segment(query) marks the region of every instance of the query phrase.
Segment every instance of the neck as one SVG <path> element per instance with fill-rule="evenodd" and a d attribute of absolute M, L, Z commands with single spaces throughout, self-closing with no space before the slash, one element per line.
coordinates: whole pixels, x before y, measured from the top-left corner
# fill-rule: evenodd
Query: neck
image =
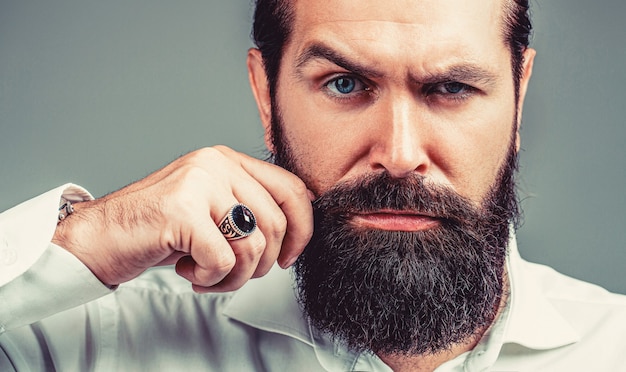
<path fill-rule="evenodd" d="M 447 361 L 451 360 L 467 351 L 471 350 L 475 347 L 486 330 L 485 329 L 476 334 L 476 336 L 464 343 L 454 345 L 447 349 L 436 354 L 418 355 L 389 354 L 387 355 L 378 355 L 380 359 L 394 371 L 399 372 L 409 371 L 414 372 L 428 372 L 433 371 L 439 366 Z"/>
<path fill-rule="evenodd" d="M 378 357 L 395 372 L 431 372 L 444 363 L 451 360 L 464 353 L 473 349 L 480 341 L 485 333 L 491 325 L 490 325 L 480 329 L 471 337 L 460 343 L 452 345 L 448 348 L 435 354 L 416 355 L 396 354 L 378 354 Z M 508 300 L 509 286 L 508 274 L 505 269 L 503 284 L 503 294 L 498 305 L 498 310 L 491 324 L 493 324 L 498 319 Z"/>

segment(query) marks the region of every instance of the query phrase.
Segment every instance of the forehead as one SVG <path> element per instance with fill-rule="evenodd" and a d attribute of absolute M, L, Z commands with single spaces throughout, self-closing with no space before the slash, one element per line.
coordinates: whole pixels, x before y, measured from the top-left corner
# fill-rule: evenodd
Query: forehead
<path fill-rule="evenodd" d="M 294 49 L 297 54 L 312 44 L 321 42 L 349 53 L 363 57 L 370 55 L 382 62 L 386 58 L 400 65 L 402 61 L 419 64 L 426 69 L 441 64 L 460 62 L 455 60 L 472 60 L 496 63 L 497 54 L 509 54 L 502 36 L 503 8 L 502 0 L 397 0 L 391 1 L 369 0 L 294 0 L 294 19 L 288 49 Z"/>

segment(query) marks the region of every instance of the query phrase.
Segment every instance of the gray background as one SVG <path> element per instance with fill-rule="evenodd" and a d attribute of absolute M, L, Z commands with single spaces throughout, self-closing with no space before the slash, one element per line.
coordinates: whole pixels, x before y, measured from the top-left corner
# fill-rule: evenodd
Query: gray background
<path fill-rule="evenodd" d="M 246 75 L 245 56 L 249 43 L 251 8 L 249 0 L 177 1 L 134 0 L 92 1 L 0 0 L 0 164 L 1 184 L 0 211 L 69 180 L 83 186 L 99 197 L 146 175 L 184 153 L 205 145 L 225 144 L 255 156 L 264 156 L 262 134 Z M 560 271 L 604 286 L 613 291 L 626 293 L 626 278 L 622 272 L 626 261 L 626 199 L 623 186 L 626 182 L 624 147 L 626 143 L 626 103 L 624 99 L 626 52 L 623 41 L 626 31 L 621 15 L 626 14 L 626 1 L 538 0 L 533 2 L 535 33 L 533 45 L 539 52 L 524 114 L 522 162 L 520 188 L 526 220 L 517 237 L 523 257 L 551 265 Z"/>

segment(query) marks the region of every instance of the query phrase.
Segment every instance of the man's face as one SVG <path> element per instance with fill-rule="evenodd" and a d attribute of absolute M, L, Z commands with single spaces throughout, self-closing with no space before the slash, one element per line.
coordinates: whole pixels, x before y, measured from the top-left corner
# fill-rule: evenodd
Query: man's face
<path fill-rule="evenodd" d="M 284 124 L 283 134 L 297 163 L 298 173 L 317 195 L 338 183 L 383 170 L 398 178 L 417 172 L 434 184 L 449 186 L 459 194 L 479 204 L 493 183 L 508 151 L 515 109 L 515 100 L 510 53 L 502 39 L 502 6 L 500 1 L 469 2 L 461 0 L 396 1 L 392 2 L 335 0 L 331 1 L 296 1 L 292 36 L 283 53 L 276 99 Z"/>
<path fill-rule="evenodd" d="M 520 83 L 520 100 L 516 103 L 510 53 L 502 38 L 502 5 L 499 1 L 427 0 L 385 2 L 359 0 L 307 1 L 294 1 L 293 31 L 283 53 L 275 98 L 270 99 L 258 54 L 251 53 L 251 79 L 270 146 L 275 152 L 277 162 L 301 177 L 319 198 L 316 204 L 315 236 L 295 266 L 299 295 L 306 313 L 317 327 L 346 342 L 351 347 L 385 353 L 435 353 L 474 337 L 492 321 L 502 296 L 504 259 L 511 221 L 516 212 L 513 178 L 518 141 L 516 109 L 520 108 L 530 73 L 533 51 L 526 53 L 526 71 Z"/>

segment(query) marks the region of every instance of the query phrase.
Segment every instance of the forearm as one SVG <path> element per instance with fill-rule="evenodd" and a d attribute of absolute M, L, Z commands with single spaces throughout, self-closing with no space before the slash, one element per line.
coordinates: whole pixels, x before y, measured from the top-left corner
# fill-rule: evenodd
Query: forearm
<path fill-rule="evenodd" d="M 0 326 L 11 327 L 35 321 L 43 317 L 101 296 L 111 287 L 129 281 L 154 266 L 166 263 L 176 263 L 176 272 L 192 283 L 195 290 L 201 292 L 220 292 L 236 290 L 251 278 L 265 275 L 276 262 L 286 267 L 301 253 L 312 234 L 313 224 L 311 196 L 302 180 L 281 168 L 221 146 L 196 150 L 176 160 L 145 178 L 95 201 L 85 190 L 73 185 L 66 185 L 0 214 L 0 266 L 4 259 L 11 267 L 5 271 L 0 270 L 0 301 L 12 304 L 0 313 Z M 246 239 L 229 240 L 221 233 L 217 224 L 235 203 L 244 203 L 254 210 L 258 228 Z M 58 209 L 61 196 L 74 203 L 74 212 L 58 223 Z M 1 245 L 6 240 L 6 251 Z"/>

